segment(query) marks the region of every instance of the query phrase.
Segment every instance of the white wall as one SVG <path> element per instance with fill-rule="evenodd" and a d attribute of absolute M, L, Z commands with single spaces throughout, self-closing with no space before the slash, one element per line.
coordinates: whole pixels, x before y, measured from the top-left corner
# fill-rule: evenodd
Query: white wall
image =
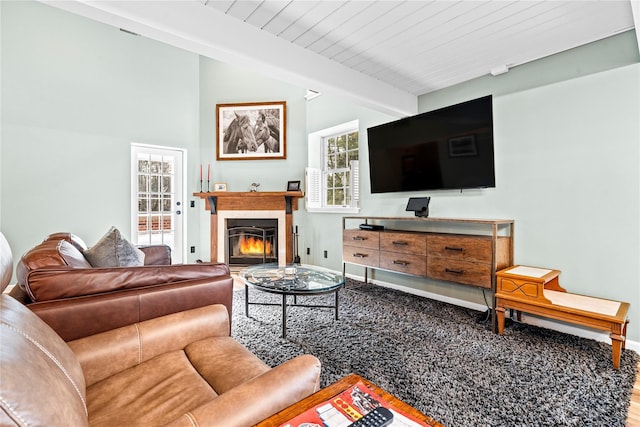
<path fill-rule="evenodd" d="M 132 36 L 112 27 L 70 14 L 37 2 L 1 2 L 2 62 L 2 149 L 1 164 L 2 228 L 17 256 L 41 241 L 51 232 L 70 231 L 79 235 L 89 244 L 93 244 L 114 224 L 130 235 L 130 142 L 188 148 L 193 171 L 198 157 L 198 56 L 145 38 Z"/>

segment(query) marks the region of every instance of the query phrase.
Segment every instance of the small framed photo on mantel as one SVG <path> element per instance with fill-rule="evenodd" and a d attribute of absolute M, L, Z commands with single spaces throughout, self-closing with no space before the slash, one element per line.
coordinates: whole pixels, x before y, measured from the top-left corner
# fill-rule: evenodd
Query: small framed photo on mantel
<path fill-rule="evenodd" d="M 213 191 L 216 192 L 222 192 L 227 191 L 227 183 L 217 182 L 216 181 L 213 185 Z"/>

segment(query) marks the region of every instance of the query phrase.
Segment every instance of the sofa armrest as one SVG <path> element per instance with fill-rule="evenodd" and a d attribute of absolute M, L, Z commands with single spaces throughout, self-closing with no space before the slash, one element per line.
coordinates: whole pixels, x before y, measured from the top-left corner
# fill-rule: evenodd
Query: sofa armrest
<path fill-rule="evenodd" d="M 145 255 L 144 265 L 171 265 L 171 248 L 167 245 L 153 245 L 149 246 L 142 246 L 138 247 Z"/>
<path fill-rule="evenodd" d="M 42 268 L 30 271 L 26 277 L 26 290 L 33 302 L 76 297 L 120 290 L 144 287 L 159 284 L 209 278 L 220 276 L 231 276 L 227 264 L 217 263 L 203 263 L 201 264 L 185 264 L 162 266 L 120 267 L 110 268 L 80 268 L 60 267 Z"/>
<path fill-rule="evenodd" d="M 168 426 L 172 427 L 213 426 L 240 427 L 253 425 L 312 394 L 319 389 L 319 379 L 321 368 L 320 361 L 313 355 L 301 355 L 269 370 L 263 374 L 222 394 L 215 399 L 182 416 Z"/>
<path fill-rule="evenodd" d="M 204 338 L 229 335 L 229 315 L 224 305 L 212 305 L 156 318 L 76 340 L 67 343 L 76 356 L 83 370 L 87 386 L 167 352 L 183 349 L 189 344 Z"/>

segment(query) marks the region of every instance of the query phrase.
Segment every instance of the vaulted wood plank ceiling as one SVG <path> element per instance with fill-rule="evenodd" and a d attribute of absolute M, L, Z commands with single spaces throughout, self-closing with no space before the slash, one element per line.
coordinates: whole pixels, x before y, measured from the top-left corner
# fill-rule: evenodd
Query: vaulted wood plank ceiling
<path fill-rule="evenodd" d="M 413 94 L 420 95 L 496 71 L 512 67 L 631 29 L 634 25 L 630 1 L 304 1 L 231 0 L 227 1 L 206 1 L 205 5 L 271 35 L 285 40 L 321 56 Z"/>

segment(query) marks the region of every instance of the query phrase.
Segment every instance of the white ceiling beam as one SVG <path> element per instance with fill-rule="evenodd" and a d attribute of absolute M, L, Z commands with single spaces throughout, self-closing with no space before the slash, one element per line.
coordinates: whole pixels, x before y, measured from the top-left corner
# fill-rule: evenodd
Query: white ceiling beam
<path fill-rule="evenodd" d="M 236 66 L 250 69 L 275 79 L 323 93 L 339 95 L 359 104 L 399 117 L 417 114 L 417 96 L 370 77 L 255 28 L 218 12 L 195 1 L 42 1 L 47 4 L 94 20 L 139 34 L 152 39 Z"/>

